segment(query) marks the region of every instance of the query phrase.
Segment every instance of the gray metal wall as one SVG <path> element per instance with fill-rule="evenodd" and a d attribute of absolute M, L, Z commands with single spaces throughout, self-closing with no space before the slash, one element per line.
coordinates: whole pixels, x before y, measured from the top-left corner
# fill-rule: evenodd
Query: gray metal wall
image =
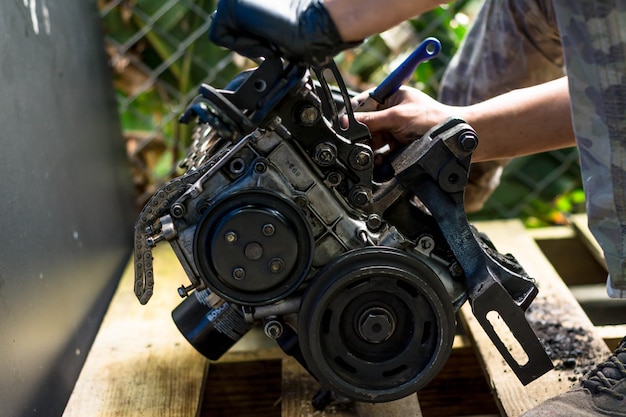
<path fill-rule="evenodd" d="M 88 0 L 11 0 L 0 2 L 0 416 L 60 416 L 131 248 L 134 216 L 129 176 L 95 2 Z"/>

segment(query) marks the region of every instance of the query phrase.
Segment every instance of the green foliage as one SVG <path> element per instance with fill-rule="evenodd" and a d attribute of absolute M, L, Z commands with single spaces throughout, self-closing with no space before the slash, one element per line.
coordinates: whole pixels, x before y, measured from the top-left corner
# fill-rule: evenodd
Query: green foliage
<path fill-rule="evenodd" d="M 582 188 L 576 188 L 572 190 L 559 195 L 551 201 L 544 201 L 537 199 L 532 202 L 530 214 L 522 217 L 526 227 L 533 228 L 557 225 L 569 224 L 567 217 L 569 214 L 585 212 L 585 195 Z"/>
<path fill-rule="evenodd" d="M 187 126 L 178 124 L 177 119 L 186 104 L 194 95 L 199 85 L 204 82 L 222 87 L 241 70 L 241 66 L 234 63 L 230 52 L 211 43 L 207 36 L 210 15 L 215 9 L 216 0 L 186 0 L 174 2 L 147 0 L 136 0 L 132 2 L 123 2 L 102 13 L 102 23 L 107 36 L 111 58 L 117 71 L 115 81 L 123 130 L 127 133 L 127 140 L 141 142 L 138 147 L 143 148 L 148 140 L 163 143 L 161 154 L 156 158 L 148 158 L 144 155 L 130 155 L 138 160 L 134 164 L 147 172 L 139 177 L 148 179 L 148 184 L 140 184 L 141 188 L 165 181 L 175 170 L 176 162 L 184 153 L 190 141 L 190 130 Z"/>
<path fill-rule="evenodd" d="M 458 47 L 466 32 L 469 20 L 463 12 L 474 0 L 457 1 L 450 5 L 442 6 L 422 15 L 418 18 L 412 19 L 388 32 L 371 36 L 351 57 L 338 60 L 338 64 L 344 73 L 350 74 L 355 88 L 367 88 L 379 84 L 389 72 L 411 53 L 420 42 L 427 37 L 436 37 L 441 43 L 442 49 L 438 57 L 420 65 L 413 75 L 409 83 L 436 98 L 440 78 L 450 59 Z"/>
<path fill-rule="evenodd" d="M 469 216 L 471 220 L 486 220 L 505 217 L 520 217 L 528 227 L 537 227 L 567 223 L 567 215 L 571 213 L 584 212 L 585 200 L 578 164 L 578 154 L 576 148 L 566 149 L 521 157 L 513 160 L 505 168 L 501 178 L 500 185 L 486 203 L 482 210 Z"/>

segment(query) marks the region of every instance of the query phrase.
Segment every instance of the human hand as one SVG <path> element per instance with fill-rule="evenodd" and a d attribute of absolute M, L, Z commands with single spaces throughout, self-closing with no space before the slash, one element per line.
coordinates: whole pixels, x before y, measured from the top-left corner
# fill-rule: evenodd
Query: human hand
<path fill-rule="evenodd" d="M 356 110 L 354 114 L 355 119 L 368 127 L 372 136 L 370 143 L 374 152 L 378 154 L 390 152 L 419 138 L 433 127 L 456 113 L 458 109 L 438 102 L 426 94 L 414 88 L 402 87 L 382 104 L 378 104 L 374 111 L 359 112 L 358 105 L 353 106 Z M 353 101 L 362 102 L 368 97 L 368 91 L 355 97 Z"/>
<path fill-rule="evenodd" d="M 322 65 L 331 60 L 333 56 L 343 50 L 357 45 L 359 43 L 348 43 L 343 41 L 335 25 L 323 4 L 322 0 L 220 0 L 209 30 L 209 37 L 211 41 L 250 58 L 263 57 L 278 54 L 294 62 L 301 62 L 313 65 Z"/>

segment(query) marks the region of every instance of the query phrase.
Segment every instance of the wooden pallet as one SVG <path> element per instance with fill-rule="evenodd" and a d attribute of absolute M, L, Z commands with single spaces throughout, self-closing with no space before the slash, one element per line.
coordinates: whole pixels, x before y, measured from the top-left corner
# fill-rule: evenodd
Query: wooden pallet
<path fill-rule="evenodd" d="M 486 415 L 517 416 L 547 398 L 569 389 L 578 377 L 572 369 L 553 370 L 526 386 L 521 385 L 478 324 L 467 305 L 460 310 L 459 319 L 465 329 L 456 337 L 452 353 L 444 368 L 430 384 L 416 395 L 395 402 L 382 404 L 356 404 L 332 407 L 323 412 L 313 411 L 309 401 L 317 389 L 315 381 L 292 359 L 286 356 L 255 328 L 218 362 L 210 363 L 196 352 L 182 337 L 171 320 L 170 311 L 181 302 L 175 290 L 186 278 L 178 262 L 166 245 L 161 245 L 155 253 L 156 288 L 152 300 L 143 307 L 134 298 L 132 264 L 125 271 L 65 410 L 64 417 L 105 416 L 230 416 L 322 417 L 327 416 L 393 417 L 398 416 L 463 416 Z M 559 313 L 564 324 L 584 328 L 589 336 L 588 344 L 599 362 L 610 353 L 607 343 L 614 345 L 626 332 L 626 326 L 597 327 L 591 322 L 529 232 L 517 220 L 477 223 L 478 228 L 489 236 L 501 252 L 512 252 L 529 274 L 539 280 L 540 293 L 536 301 Z M 576 218 L 577 228 L 569 228 L 580 240 L 586 240 L 584 218 Z M 505 327 L 497 330 L 500 335 L 507 333 Z"/>

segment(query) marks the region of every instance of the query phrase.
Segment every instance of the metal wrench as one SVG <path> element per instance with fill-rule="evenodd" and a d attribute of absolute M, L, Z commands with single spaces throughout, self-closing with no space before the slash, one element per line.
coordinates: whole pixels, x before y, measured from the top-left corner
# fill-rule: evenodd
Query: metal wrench
<path fill-rule="evenodd" d="M 376 109 L 377 105 L 382 103 L 399 89 L 404 84 L 408 81 L 413 73 L 420 64 L 433 58 L 439 54 L 441 47 L 439 40 L 433 37 L 429 37 L 424 40 L 415 50 L 370 93 L 368 97 L 357 105 L 354 111 L 372 111 Z"/>

